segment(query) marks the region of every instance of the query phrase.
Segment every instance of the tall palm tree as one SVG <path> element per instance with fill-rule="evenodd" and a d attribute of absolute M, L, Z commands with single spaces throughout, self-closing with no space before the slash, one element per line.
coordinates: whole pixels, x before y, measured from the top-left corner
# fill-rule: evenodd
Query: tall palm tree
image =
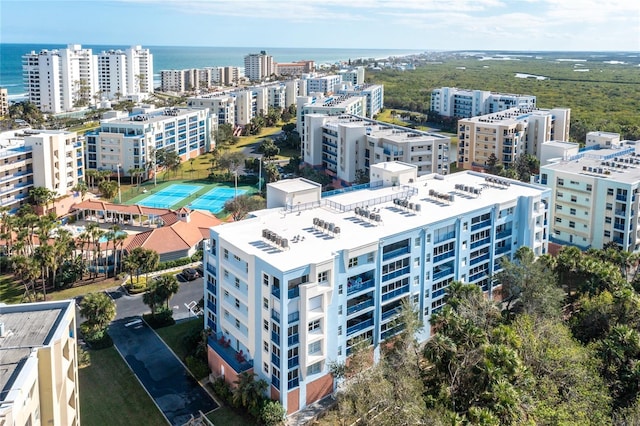
<path fill-rule="evenodd" d="M 118 255 L 117 256 L 117 266 L 119 267 L 116 267 L 115 271 L 120 272 L 122 272 L 122 265 L 123 249 L 124 243 L 127 238 L 127 234 L 122 233 L 115 235 L 115 246 L 118 246 L 119 248 L 117 251 Z"/>
<path fill-rule="evenodd" d="M 45 245 L 39 245 L 35 250 L 34 254 L 34 258 L 39 264 L 41 269 L 42 287 L 42 291 L 45 301 L 46 299 L 46 294 L 47 280 L 50 275 L 50 271 L 55 265 L 55 258 L 54 253 L 53 246 Z"/>
<path fill-rule="evenodd" d="M 21 280 L 25 290 L 25 295 L 30 301 L 34 302 L 35 300 L 34 293 L 35 295 L 35 281 L 39 275 L 40 269 L 33 258 L 22 255 L 15 255 L 11 257 L 13 272 Z"/>

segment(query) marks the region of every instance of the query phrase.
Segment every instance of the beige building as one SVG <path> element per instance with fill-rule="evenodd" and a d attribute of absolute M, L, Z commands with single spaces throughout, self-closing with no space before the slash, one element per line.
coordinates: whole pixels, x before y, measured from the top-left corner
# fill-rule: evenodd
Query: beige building
<path fill-rule="evenodd" d="M 519 155 L 526 153 L 540 158 L 543 144 L 551 140 L 567 141 L 569 136 L 570 109 L 558 108 L 549 110 L 513 108 L 508 110 L 481 116 L 458 120 L 458 167 L 469 169 L 486 167 L 492 154 L 496 156 L 498 162 L 508 167 L 513 165 Z"/>
<path fill-rule="evenodd" d="M 0 425 L 41 425 L 80 426 L 76 330 L 75 303 L 71 300 L 66 301 L 33 303 L 11 305 L 0 305 L 0 388 Z"/>
<path fill-rule="evenodd" d="M 304 60 L 290 63 L 275 63 L 275 71 L 276 75 L 281 76 L 300 76 L 305 73 L 314 72 L 315 70 L 315 62 L 312 60 Z"/>
<path fill-rule="evenodd" d="M 84 160 L 83 145 L 75 132 L 25 129 L 25 130 L 7 132 L 0 134 L 0 159 L 5 160 L 0 162 L 0 207 L 8 207 L 13 214 L 23 205 L 28 203 L 29 192 L 31 188 L 38 186 L 45 187 L 56 192 L 59 197 L 68 194 L 77 183 L 83 180 L 84 168 Z"/>

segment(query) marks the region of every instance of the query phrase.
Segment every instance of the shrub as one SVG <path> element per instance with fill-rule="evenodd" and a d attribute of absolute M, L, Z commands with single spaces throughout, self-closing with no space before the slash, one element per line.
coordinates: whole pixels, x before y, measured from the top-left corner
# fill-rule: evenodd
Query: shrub
<path fill-rule="evenodd" d="M 214 380 L 211 384 L 211 386 L 215 394 L 220 398 L 227 404 L 231 404 L 233 398 L 232 395 L 233 395 L 229 385 L 225 381 L 223 378 L 219 377 Z"/>
<path fill-rule="evenodd" d="M 171 309 L 163 308 L 154 314 L 156 315 L 148 314 L 144 314 L 143 318 L 148 325 L 152 328 L 155 329 L 173 325 L 176 323 L 172 316 L 173 313 Z"/>
<path fill-rule="evenodd" d="M 274 426 L 283 424 L 284 422 L 286 412 L 284 408 L 278 401 L 274 401 L 265 399 L 260 412 L 259 419 L 264 425 L 269 426 Z"/>
<path fill-rule="evenodd" d="M 198 381 L 206 377 L 210 372 L 209 368 L 207 363 L 196 357 L 189 354 L 186 358 L 185 363 L 189 370 Z"/>
<path fill-rule="evenodd" d="M 84 340 L 90 348 L 95 349 L 101 349 L 110 347 L 114 344 L 111 338 L 105 330 L 97 329 L 92 325 L 87 322 L 83 322 L 80 326 L 80 331 L 82 336 Z"/>

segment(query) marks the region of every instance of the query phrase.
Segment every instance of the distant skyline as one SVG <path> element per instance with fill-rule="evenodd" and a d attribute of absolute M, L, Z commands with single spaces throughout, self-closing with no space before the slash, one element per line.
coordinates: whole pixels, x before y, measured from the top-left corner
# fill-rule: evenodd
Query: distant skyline
<path fill-rule="evenodd" d="M 640 0 L 300 0 L 108 0 L 0 0 L 0 41 L 4 43 L 33 43 L 168 46 L 360 48 L 439 50 L 594 51 L 640 51 Z"/>

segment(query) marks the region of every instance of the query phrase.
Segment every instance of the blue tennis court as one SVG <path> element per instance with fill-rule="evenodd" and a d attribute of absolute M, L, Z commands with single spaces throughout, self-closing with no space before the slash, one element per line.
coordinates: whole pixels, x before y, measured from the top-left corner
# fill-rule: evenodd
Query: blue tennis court
<path fill-rule="evenodd" d="M 138 204 L 149 207 L 164 208 L 168 208 L 195 193 L 204 187 L 197 185 L 173 184 L 165 188 L 164 188 L 157 192 L 152 194 L 141 201 L 136 204 Z"/>
<path fill-rule="evenodd" d="M 198 198 L 189 204 L 190 208 L 210 211 L 213 213 L 217 213 L 223 210 L 226 201 L 235 197 L 236 196 L 236 190 L 233 188 L 217 187 Z M 246 193 L 247 191 L 243 189 L 238 189 L 237 194 L 239 196 Z"/>

